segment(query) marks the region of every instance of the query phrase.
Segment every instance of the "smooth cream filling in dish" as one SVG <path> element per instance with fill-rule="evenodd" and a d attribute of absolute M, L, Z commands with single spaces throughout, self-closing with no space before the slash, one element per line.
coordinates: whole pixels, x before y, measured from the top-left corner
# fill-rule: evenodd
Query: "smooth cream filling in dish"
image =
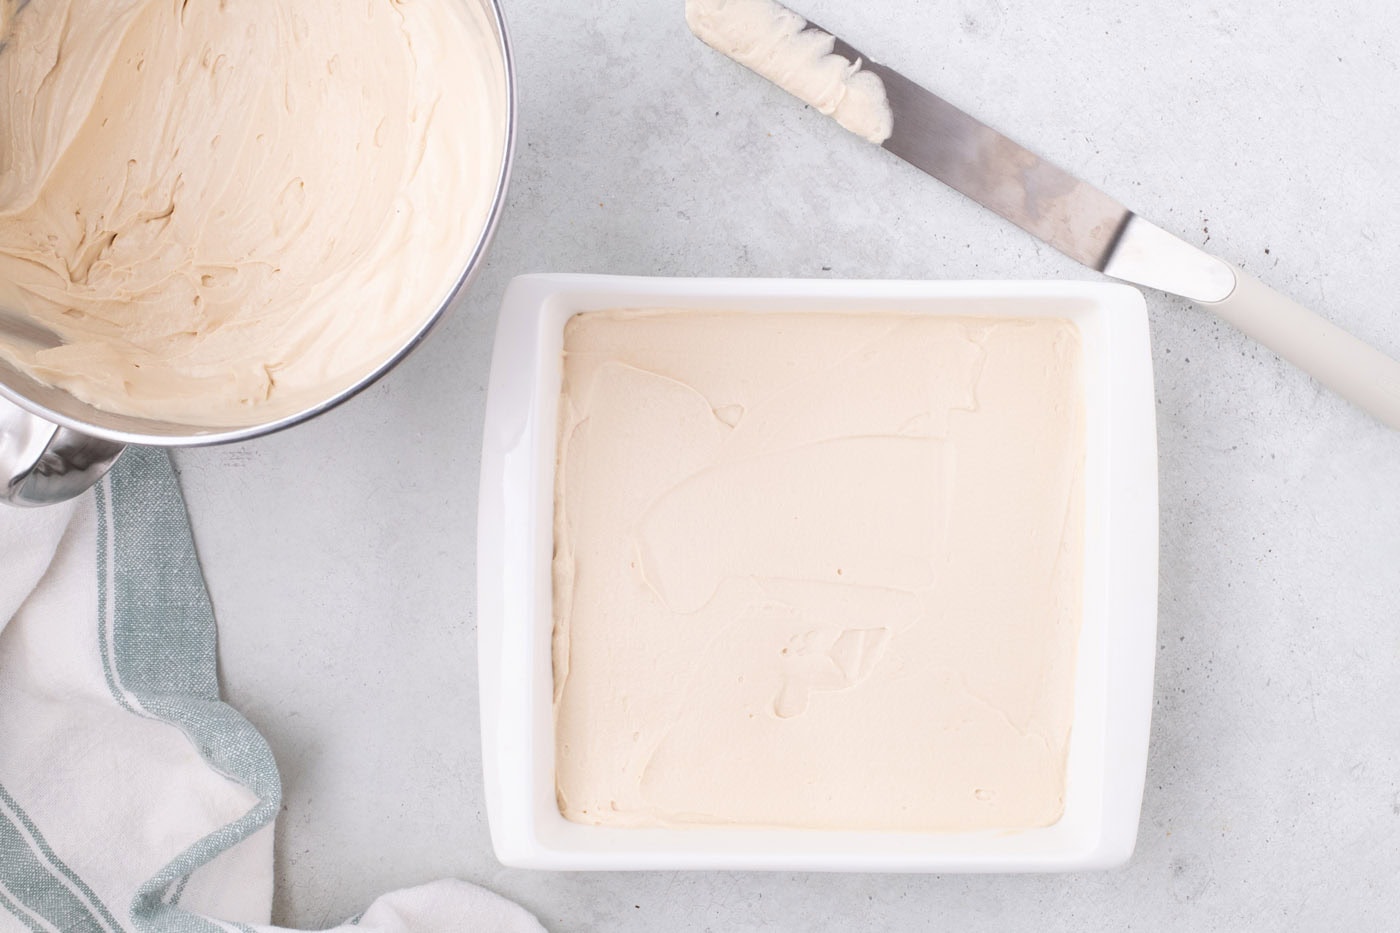
<path fill-rule="evenodd" d="M 759 313 L 631 310 L 581 314 L 566 326 L 556 482 L 553 639 L 558 803 L 570 821 L 621 827 L 736 825 L 844 830 L 958 831 L 1023 829 L 1054 824 L 1063 813 L 1083 580 L 1085 415 L 1080 335 L 1072 321 L 887 313 Z"/>
<path fill-rule="evenodd" d="M 0 357 L 28 374 L 108 411 L 210 427 L 265 423 L 326 400 L 377 368 L 408 342 L 456 285 L 488 222 L 506 143 L 505 71 L 491 20 L 477 0 L 242 0 L 236 3 L 139 0 L 34 0 L 21 8 L 6 2 L 0 60 L 0 305 L 57 332 L 64 345 L 48 349 L 0 337 Z"/>

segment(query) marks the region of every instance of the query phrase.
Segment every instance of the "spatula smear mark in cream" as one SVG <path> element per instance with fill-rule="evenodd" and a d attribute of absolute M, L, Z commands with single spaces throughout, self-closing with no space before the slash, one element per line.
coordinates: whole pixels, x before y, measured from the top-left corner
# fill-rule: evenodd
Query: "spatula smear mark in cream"
<path fill-rule="evenodd" d="M 835 37 L 807 24 L 805 19 L 773 0 L 685 0 L 686 23 L 699 39 L 723 54 L 748 67 L 836 121 L 847 130 L 879 146 L 889 138 L 893 130 L 893 115 L 881 78 L 862 68 L 862 63 L 833 53 Z"/>

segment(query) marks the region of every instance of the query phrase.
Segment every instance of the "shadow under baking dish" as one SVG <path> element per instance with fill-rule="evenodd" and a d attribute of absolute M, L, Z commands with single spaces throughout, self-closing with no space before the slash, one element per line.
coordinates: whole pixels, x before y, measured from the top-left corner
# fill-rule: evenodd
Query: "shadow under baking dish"
<path fill-rule="evenodd" d="M 1145 307 L 1140 293 L 1127 286 L 1097 283 L 933 282 L 661 279 L 550 275 L 518 277 L 507 290 L 499 322 L 487 402 L 478 535 L 478 618 L 483 754 L 488 818 L 496 854 L 506 865 L 558 870 L 713 869 L 988 872 L 1077 870 L 1115 866 L 1130 857 L 1136 837 L 1146 762 L 1156 635 L 1157 531 L 1155 408 Z M 1051 826 L 1026 830 L 964 833 L 870 832 L 723 827 L 620 829 L 570 823 L 559 814 L 554 787 L 551 570 L 555 450 L 564 325 L 576 313 L 620 308 L 785 312 L 917 312 L 937 315 L 1069 319 L 1082 333 L 1086 417 L 1084 596 L 1063 818 Z"/>

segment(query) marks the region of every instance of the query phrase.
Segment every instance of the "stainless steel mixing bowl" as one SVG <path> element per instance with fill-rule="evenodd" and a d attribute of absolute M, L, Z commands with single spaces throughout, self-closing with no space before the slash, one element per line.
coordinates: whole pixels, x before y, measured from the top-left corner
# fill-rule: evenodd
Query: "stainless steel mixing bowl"
<path fill-rule="evenodd" d="M 515 72 L 510 40 L 499 0 L 467 0 L 480 3 L 492 22 L 504 68 L 506 139 L 490 214 L 468 261 L 449 296 L 401 346 L 385 348 L 385 359 L 379 366 L 336 394 L 292 415 L 237 428 L 221 428 L 151 420 L 107 412 L 83 402 L 66 391 L 39 382 L 0 361 L 0 502 L 21 506 L 44 506 L 75 497 L 101 478 L 128 444 L 173 448 L 214 445 L 247 440 L 291 427 L 337 406 L 376 381 L 418 346 L 476 274 L 495 230 L 506 195 L 514 149 L 517 119 Z"/>

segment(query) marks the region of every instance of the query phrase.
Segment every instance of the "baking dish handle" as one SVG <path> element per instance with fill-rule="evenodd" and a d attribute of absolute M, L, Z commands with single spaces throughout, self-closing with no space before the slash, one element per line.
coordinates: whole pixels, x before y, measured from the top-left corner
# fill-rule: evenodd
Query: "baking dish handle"
<path fill-rule="evenodd" d="M 88 436 L 42 419 L 0 397 L 0 503 L 23 507 L 39 507 L 69 500 L 87 490 L 103 476 L 124 450 L 124 445 Z"/>

